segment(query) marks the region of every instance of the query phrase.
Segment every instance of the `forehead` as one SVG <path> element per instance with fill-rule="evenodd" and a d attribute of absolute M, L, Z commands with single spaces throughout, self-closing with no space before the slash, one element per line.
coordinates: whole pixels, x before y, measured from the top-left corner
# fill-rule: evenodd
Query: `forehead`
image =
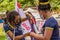
<path fill-rule="evenodd" d="M 41 10 L 38 12 L 42 13 L 46 13 L 50 11 L 48 10 Z"/>
<path fill-rule="evenodd" d="M 16 17 L 16 19 L 21 17 L 18 15 L 14 17 Z"/>
<path fill-rule="evenodd" d="M 48 10 L 40 10 L 40 12 L 44 12 Z"/>
<path fill-rule="evenodd" d="M 46 12 L 43 10 L 38 11 L 41 13 L 39 14 L 44 14 Z"/>

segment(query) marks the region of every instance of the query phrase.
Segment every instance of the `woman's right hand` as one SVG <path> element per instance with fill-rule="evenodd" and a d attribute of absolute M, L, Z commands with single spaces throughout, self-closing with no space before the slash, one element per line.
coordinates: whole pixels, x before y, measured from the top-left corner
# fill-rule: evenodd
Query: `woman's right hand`
<path fill-rule="evenodd" d="M 36 34 L 34 32 L 30 32 L 30 36 L 32 36 Z"/>

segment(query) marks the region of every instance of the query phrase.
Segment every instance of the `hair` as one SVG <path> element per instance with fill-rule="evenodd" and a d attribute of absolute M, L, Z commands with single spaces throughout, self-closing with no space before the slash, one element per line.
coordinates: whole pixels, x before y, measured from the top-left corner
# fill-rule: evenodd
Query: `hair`
<path fill-rule="evenodd" d="M 48 1 L 50 0 L 39 0 L 38 10 L 40 11 L 41 10 L 45 10 L 43 11 L 47 10 L 50 10 L 51 7 Z M 46 4 L 44 4 L 45 2 Z M 48 3 L 46 3 L 46 2 L 47 2 Z M 41 3 L 43 4 L 40 4 Z"/>
<path fill-rule="evenodd" d="M 6 17 L 2 19 L 4 19 L 4 24 L 7 24 L 8 22 L 7 18 L 10 11 L 8 9 L 6 12 Z"/>
<path fill-rule="evenodd" d="M 50 0 L 39 0 L 39 2 L 48 2 Z"/>
<path fill-rule="evenodd" d="M 19 15 L 19 13 L 15 11 L 12 11 L 11 13 L 10 11 L 7 18 L 9 23 L 10 21 L 10 23 L 13 22 L 14 22 L 15 18 L 15 17 Z"/>
<path fill-rule="evenodd" d="M 39 5 L 38 8 L 39 12 L 41 10 L 50 10 L 51 7 L 50 4 L 46 4 L 48 5 Z"/>

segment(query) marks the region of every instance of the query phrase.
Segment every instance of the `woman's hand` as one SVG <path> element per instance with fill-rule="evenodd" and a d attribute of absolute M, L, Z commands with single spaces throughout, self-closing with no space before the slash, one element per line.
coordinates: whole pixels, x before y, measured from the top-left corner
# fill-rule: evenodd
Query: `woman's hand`
<path fill-rule="evenodd" d="M 35 32 L 31 32 L 30 35 L 31 36 L 38 40 L 39 40 L 39 35 L 34 33 Z"/>
<path fill-rule="evenodd" d="M 34 32 L 30 32 L 30 36 L 35 35 L 35 33 Z"/>
<path fill-rule="evenodd" d="M 30 36 L 30 32 L 23 35 L 27 36 Z"/>

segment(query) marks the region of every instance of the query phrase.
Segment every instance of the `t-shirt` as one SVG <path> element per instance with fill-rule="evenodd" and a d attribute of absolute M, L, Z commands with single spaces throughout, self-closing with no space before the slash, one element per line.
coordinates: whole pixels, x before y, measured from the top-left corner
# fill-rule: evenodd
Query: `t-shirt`
<path fill-rule="evenodd" d="M 21 30 L 20 25 L 16 25 L 15 34 L 15 36 L 18 36 L 24 34 L 22 32 L 22 28 Z M 10 32 L 14 33 L 14 28 L 11 27 L 7 24 L 5 24 L 4 27 L 5 32 L 12 31 Z M 20 40 L 25 40 L 25 38 L 23 38 Z"/>
<path fill-rule="evenodd" d="M 42 33 L 44 34 L 45 28 L 51 28 L 49 29 L 53 28 L 53 32 L 50 40 L 59 40 L 59 29 L 57 21 L 52 17 L 51 17 L 45 21 L 45 24 L 44 24 Z"/>

